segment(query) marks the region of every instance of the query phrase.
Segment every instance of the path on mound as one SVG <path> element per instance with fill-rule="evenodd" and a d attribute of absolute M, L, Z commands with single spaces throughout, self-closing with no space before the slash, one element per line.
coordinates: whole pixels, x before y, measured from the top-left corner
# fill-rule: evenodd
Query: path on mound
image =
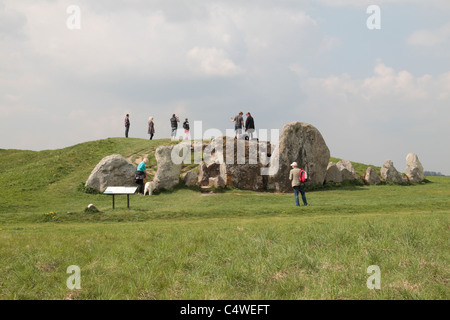
<path fill-rule="evenodd" d="M 145 149 L 138 151 L 126 157 L 125 157 L 128 161 L 137 165 L 139 165 L 143 160 L 144 159 L 149 157 L 149 155 L 154 154 L 155 150 L 148 150 Z M 155 175 L 156 173 L 156 167 L 154 167 L 150 166 L 146 171 L 149 175 L 151 177 Z"/>
<path fill-rule="evenodd" d="M 156 174 L 157 168 L 156 158 L 153 162 L 155 151 L 156 153 L 157 146 L 153 147 L 155 148 L 150 148 L 142 149 L 131 154 L 125 157 L 125 159 L 132 163 L 137 165 L 144 160 L 142 159 L 149 158 L 150 162 L 146 171 L 151 179 L 147 181 L 151 181 Z M 183 164 L 181 171 L 181 177 L 188 171 L 193 169 L 199 165 L 197 164 Z"/>

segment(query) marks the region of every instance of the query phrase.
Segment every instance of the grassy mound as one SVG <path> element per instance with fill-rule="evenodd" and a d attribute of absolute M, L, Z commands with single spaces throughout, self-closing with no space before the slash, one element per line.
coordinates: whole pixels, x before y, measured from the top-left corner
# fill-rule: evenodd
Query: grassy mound
<path fill-rule="evenodd" d="M 87 142 L 63 149 L 39 151 L 9 150 L 0 150 L 0 166 L 2 170 L 0 176 L 1 196 L 0 203 L 0 213 L 34 211 L 42 207 L 44 203 L 68 203 L 77 202 L 85 198 L 80 192 L 80 186 L 84 184 L 93 169 L 102 158 L 111 154 L 120 154 L 133 162 L 148 154 L 150 167 L 156 167 L 154 152 L 158 146 L 171 143 L 170 140 L 148 140 L 133 138 L 111 138 L 102 140 Z"/>

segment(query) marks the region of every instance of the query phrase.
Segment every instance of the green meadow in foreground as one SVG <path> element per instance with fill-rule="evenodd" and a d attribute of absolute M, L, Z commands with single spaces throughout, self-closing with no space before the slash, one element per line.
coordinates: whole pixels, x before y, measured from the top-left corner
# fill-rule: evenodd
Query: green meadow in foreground
<path fill-rule="evenodd" d="M 196 190 L 179 188 L 152 196 L 130 196 L 130 209 L 126 209 L 126 196 L 117 196 L 115 211 L 110 196 L 86 193 L 82 185 L 100 159 L 109 154 L 118 153 L 133 160 L 140 155 L 149 154 L 150 163 L 155 164 L 152 153 L 158 145 L 171 143 L 169 141 L 115 138 L 84 143 L 66 149 L 42 151 L 0 150 L 0 299 L 450 299 L 449 283 L 450 177 L 429 177 L 429 182 L 415 185 L 345 186 L 307 193 L 309 207 L 294 207 L 293 194 L 263 193 L 230 189 L 216 193 L 202 193 Z M 81 271 L 81 290 L 71 290 L 66 286 L 67 267 L 77 265 Z M 367 267 L 378 265 L 381 273 L 381 288 L 372 290 L 367 288 Z M 89 203 L 95 204 L 100 211 L 96 213 L 84 212 Z"/>

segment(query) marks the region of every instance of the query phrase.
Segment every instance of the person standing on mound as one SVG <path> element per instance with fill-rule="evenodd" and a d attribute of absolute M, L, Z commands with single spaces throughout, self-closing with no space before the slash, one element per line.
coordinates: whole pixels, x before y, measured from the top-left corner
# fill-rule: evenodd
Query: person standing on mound
<path fill-rule="evenodd" d="M 128 138 L 129 129 L 130 127 L 130 123 L 129 114 L 126 114 L 125 121 L 124 119 L 125 125 L 125 137 Z"/>
<path fill-rule="evenodd" d="M 149 140 L 152 140 L 153 137 L 155 132 L 154 126 L 153 117 L 149 117 L 148 124 L 148 133 L 150 136 Z"/>
<path fill-rule="evenodd" d="M 178 122 L 180 122 L 179 117 L 174 114 L 170 120 L 171 126 L 171 140 L 175 140 L 176 139 L 176 135 L 178 127 Z"/>
<path fill-rule="evenodd" d="M 184 139 L 187 140 L 188 140 L 189 136 L 190 127 L 189 123 L 188 118 L 185 118 L 185 122 L 183 124 L 184 132 L 185 134 Z"/>

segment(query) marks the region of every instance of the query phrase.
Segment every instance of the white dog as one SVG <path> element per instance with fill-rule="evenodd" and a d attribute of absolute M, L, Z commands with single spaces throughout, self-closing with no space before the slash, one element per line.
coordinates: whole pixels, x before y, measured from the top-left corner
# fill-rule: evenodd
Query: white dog
<path fill-rule="evenodd" d="M 146 183 L 145 186 L 144 190 L 144 194 L 145 196 L 148 192 L 149 195 L 152 195 L 153 191 L 157 188 L 159 180 L 155 178 L 154 180 Z"/>

